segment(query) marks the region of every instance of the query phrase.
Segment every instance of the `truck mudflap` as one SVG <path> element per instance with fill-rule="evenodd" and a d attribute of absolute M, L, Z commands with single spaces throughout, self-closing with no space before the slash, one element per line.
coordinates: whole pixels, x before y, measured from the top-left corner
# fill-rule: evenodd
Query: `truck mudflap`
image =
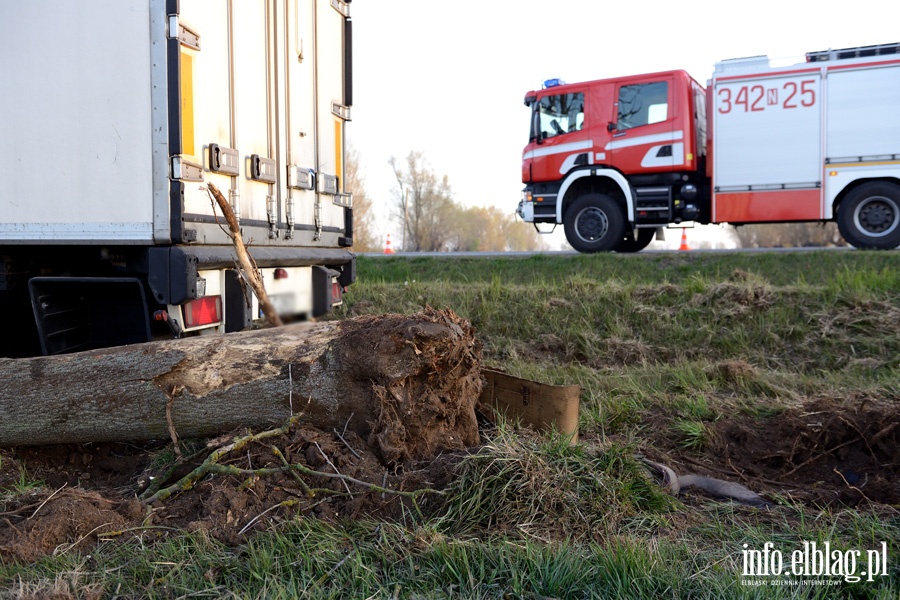
<path fill-rule="evenodd" d="M 53 355 L 150 341 L 151 335 L 147 316 L 148 308 L 141 280 L 134 278 L 56 277 L 35 277 L 28 282 L 32 306 L 43 355 Z"/>
<path fill-rule="evenodd" d="M 232 246 L 172 246 L 148 249 L 148 282 L 154 298 L 158 303 L 172 305 L 180 304 L 198 298 L 198 271 L 212 269 L 229 269 L 235 266 L 234 252 Z M 347 249 L 332 248 L 267 247 L 253 247 L 250 252 L 258 268 L 277 267 L 328 267 L 338 273 L 341 287 L 349 286 L 355 279 L 355 255 Z"/>

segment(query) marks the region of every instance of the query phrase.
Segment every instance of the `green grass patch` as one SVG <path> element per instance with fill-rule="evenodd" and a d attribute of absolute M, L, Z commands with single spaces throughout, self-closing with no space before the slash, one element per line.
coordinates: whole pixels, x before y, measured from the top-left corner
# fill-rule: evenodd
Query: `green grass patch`
<path fill-rule="evenodd" d="M 0 564 L 1 598 L 209 597 L 264 598 L 517 598 L 898 598 L 900 594 L 900 506 L 818 506 L 791 500 L 789 486 L 774 495 L 780 506 L 765 510 L 695 497 L 672 499 L 656 484 L 635 455 L 678 456 L 704 460 L 736 480 L 740 471 L 721 450 L 742 442 L 715 437 L 719 423 L 741 423 L 740 435 L 754 436 L 812 401 L 847 405 L 846 418 L 877 406 L 886 420 L 900 412 L 900 272 L 897 252 L 821 251 L 764 253 L 696 253 L 488 258 L 359 257 L 357 282 L 348 291 L 342 311 L 332 316 L 415 312 L 427 305 L 453 310 L 476 325 L 487 365 L 549 383 L 582 385 L 579 445 L 557 435 L 538 436 L 503 423 L 457 465 L 447 495 L 424 516 L 409 513 L 399 521 L 324 522 L 308 516 L 295 518 L 229 549 L 199 530 L 155 541 L 148 531 L 101 544 L 88 553 L 60 552 L 31 565 Z M 844 550 L 889 547 L 889 573 L 873 582 L 840 582 L 835 586 L 751 586 L 742 582 L 742 550 L 770 543 L 787 553 L 813 540 Z M 3 491 L 19 493 L 36 484 L 23 471 L 21 481 L 4 482 Z M 822 423 L 810 414 L 804 440 L 815 444 Z M 173 457 L 160 452 L 158 462 L 166 465 Z M 844 440 L 821 440 L 838 447 Z"/>

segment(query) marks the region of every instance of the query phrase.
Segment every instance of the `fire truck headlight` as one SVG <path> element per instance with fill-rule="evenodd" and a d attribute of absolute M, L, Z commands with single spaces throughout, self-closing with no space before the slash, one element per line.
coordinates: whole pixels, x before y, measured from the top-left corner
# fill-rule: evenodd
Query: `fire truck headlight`
<path fill-rule="evenodd" d="M 698 188 L 692 184 L 686 184 L 681 187 L 680 192 L 680 197 L 685 200 L 692 200 L 696 198 L 698 192 Z"/>

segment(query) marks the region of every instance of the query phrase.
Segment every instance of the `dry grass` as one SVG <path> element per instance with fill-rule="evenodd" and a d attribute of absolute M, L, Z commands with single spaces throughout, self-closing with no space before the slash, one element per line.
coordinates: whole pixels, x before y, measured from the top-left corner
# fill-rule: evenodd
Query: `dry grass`
<path fill-rule="evenodd" d="M 466 534 L 520 536 L 549 542 L 563 539 L 604 542 L 615 536 L 626 520 L 643 511 L 655 512 L 669 506 L 669 498 L 650 482 L 648 475 L 633 456 L 633 449 L 617 445 L 599 446 L 572 445 L 562 436 L 541 437 L 527 430 L 516 430 L 508 425 L 502 425 L 488 435 L 482 447 L 460 464 L 439 521 L 440 526 L 453 536 Z"/>

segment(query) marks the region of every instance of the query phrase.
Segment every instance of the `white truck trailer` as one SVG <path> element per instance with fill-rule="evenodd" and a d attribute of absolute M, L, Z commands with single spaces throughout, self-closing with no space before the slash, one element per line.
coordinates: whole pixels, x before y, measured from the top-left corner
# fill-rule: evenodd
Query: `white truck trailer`
<path fill-rule="evenodd" d="M 204 186 L 211 181 L 229 198 L 273 302 L 282 314 L 301 318 L 323 314 L 340 303 L 342 291 L 355 280 L 351 197 L 343 188 L 345 130 L 352 104 L 350 4 L 340 0 L 98 0 L 88 2 L 33 0 L 6 11 L 0 45 L 0 308 L 6 319 L 0 334 L 0 356 L 55 354 L 150 340 L 156 333 L 227 332 L 243 329 L 259 316 L 258 301 L 241 281 L 223 219 Z"/>

